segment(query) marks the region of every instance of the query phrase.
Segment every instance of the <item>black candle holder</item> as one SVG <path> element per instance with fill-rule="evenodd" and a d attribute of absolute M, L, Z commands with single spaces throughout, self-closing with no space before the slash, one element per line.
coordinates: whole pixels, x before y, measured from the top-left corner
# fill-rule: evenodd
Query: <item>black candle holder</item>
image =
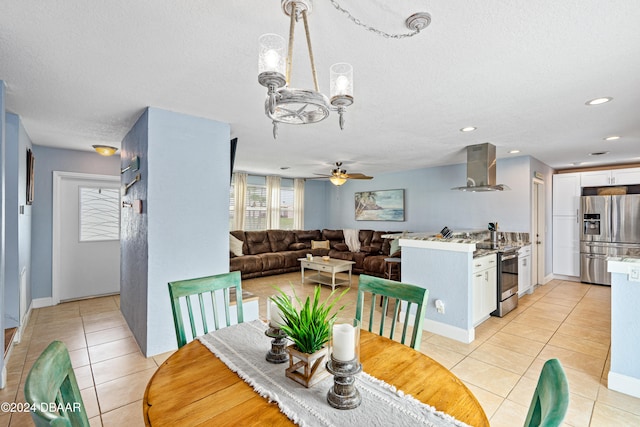
<path fill-rule="evenodd" d="M 339 409 L 353 409 L 357 407 L 361 404 L 361 396 L 358 390 L 355 386 L 355 375 L 362 371 L 362 366 L 356 357 L 350 361 L 340 361 L 335 359 L 332 354 L 331 360 L 327 362 L 326 367 L 327 371 L 334 375 L 334 384 L 327 394 L 327 401 L 333 407 Z"/>
<path fill-rule="evenodd" d="M 288 362 L 289 358 L 288 352 L 286 350 L 286 333 L 279 328 L 273 327 L 270 326 L 265 332 L 266 336 L 273 338 L 271 342 L 271 349 L 267 352 L 266 356 L 266 360 L 271 363 L 276 363 L 276 364 Z"/>

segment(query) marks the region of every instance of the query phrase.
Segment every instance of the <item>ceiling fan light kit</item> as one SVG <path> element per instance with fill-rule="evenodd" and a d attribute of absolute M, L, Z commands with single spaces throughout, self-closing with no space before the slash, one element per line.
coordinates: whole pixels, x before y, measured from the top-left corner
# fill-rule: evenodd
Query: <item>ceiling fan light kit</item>
<path fill-rule="evenodd" d="M 320 177 L 310 179 L 326 179 L 328 178 L 331 183 L 336 186 L 340 186 L 344 184 L 348 179 L 369 180 L 374 178 L 360 173 L 356 173 L 348 174 L 346 170 L 341 168 L 343 162 L 335 162 L 336 168 L 332 169 L 331 173 L 330 175 L 316 174 Z"/>
<path fill-rule="evenodd" d="M 267 98 L 265 102 L 265 114 L 271 119 L 273 126 L 273 138 L 277 138 L 279 123 L 292 124 L 308 124 L 320 122 L 329 116 L 330 111 L 338 111 L 340 129 L 344 129 L 346 107 L 353 105 L 353 67 L 347 63 L 337 63 L 330 67 L 330 98 L 320 92 L 309 30 L 308 17 L 312 10 L 312 0 L 281 0 L 282 10 L 290 19 L 288 45 L 285 49 L 286 44 L 284 38 L 276 34 L 264 34 L 259 39 L 258 82 L 267 89 Z M 296 89 L 291 87 L 291 80 L 295 24 L 300 20 L 303 21 L 314 89 Z M 431 23 L 431 16 L 427 13 L 422 12 L 411 15 L 404 23 L 413 32 L 405 34 L 389 34 L 362 23 L 339 5 L 335 0 L 331 0 L 332 5 L 356 24 L 387 38 L 402 38 L 414 36 Z"/>

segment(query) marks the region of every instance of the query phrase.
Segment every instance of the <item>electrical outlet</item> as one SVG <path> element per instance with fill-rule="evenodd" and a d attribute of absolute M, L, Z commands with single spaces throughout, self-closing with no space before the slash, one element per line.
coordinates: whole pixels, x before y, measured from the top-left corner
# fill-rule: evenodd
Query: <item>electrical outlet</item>
<path fill-rule="evenodd" d="M 445 312 L 444 302 L 440 300 L 436 300 L 435 303 L 436 309 L 438 313 L 442 314 L 446 313 Z"/>
<path fill-rule="evenodd" d="M 629 281 L 636 281 L 640 282 L 640 268 L 639 268 L 633 267 L 635 268 L 631 268 L 629 274 Z"/>

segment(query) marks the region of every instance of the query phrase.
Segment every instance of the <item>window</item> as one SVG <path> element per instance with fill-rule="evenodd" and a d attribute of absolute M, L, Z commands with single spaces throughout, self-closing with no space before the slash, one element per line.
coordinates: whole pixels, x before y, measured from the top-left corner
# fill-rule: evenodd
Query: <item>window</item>
<path fill-rule="evenodd" d="M 80 227 L 80 242 L 118 240 L 120 235 L 120 193 L 118 189 L 108 188 L 101 188 L 79 187 Z"/>
<path fill-rule="evenodd" d="M 234 225 L 241 226 L 234 216 L 244 212 L 244 222 L 242 226 L 244 230 L 267 230 L 267 224 L 273 224 L 269 227 L 290 230 L 294 228 L 294 219 L 296 212 L 294 180 L 289 178 L 281 178 L 280 183 L 278 205 L 268 210 L 267 203 L 267 177 L 261 176 L 247 175 L 244 196 L 244 207 L 240 201 L 234 199 L 243 193 L 235 188 L 236 184 L 236 178 L 232 183 L 229 195 L 229 230 L 235 230 Z M 268 212 L 277 217 L 267 222 Z"/>
<path fill-rule="evenodd" d="M 281 184 L 280 193 L 279 228 L 285 230 L 289 230 L 293 229 L 294 219 L 294 197 L 293 180 L 289 179 L 282 179 Z"/>
<path fill-rule="evenodd" d="M 246 199 L 245 230 L 266 230 L 266 215 L 267 211 L 266 204 L 266 184 L 253 184 L 248 182 L 247 186 Z"/>

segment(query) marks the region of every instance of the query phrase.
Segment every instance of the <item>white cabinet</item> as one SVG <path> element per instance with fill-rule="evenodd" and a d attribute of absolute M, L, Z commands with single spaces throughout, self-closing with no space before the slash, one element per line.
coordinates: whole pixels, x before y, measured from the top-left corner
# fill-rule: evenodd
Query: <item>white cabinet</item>
<path fill-rule="evenodd" d="M 473 308 L 472 321 L 474 326 L 487 318 L 491 313 L 497 309 L 497 259 L 495 254 L 485 256 L 473 259 Z"/>
<path fill-rule="evenodd" d="M 531 293 L 532 280 L 531 261 L 531 245 L 527 245 L 519 249 L 519 259 L 518 272 L 518 292 L 520 296 L 526 293 Z"/>
<path fill-rule="evenodd" d="M 626 169 L 622 169 L 608 170 L 581 172 L 581 187 L 592 187 L 616 185 L 631 185 L 640 184 L 640 168 L 630 168 Z"/>
<path fill-rule="evenodd" d="M 611 184 L 611 171 L 607 170 L 601 171 L 581 172 L 581 187 L 590 187 L 607 186 Z"/>
<path fill-rule="evenodd" d="M 553 175 L 553 215 L 573 215 L 577 216 L 577 211 L 579 210 L 579 206 L 581 193 L 581 178 L 580 173 L 569 173 L 565 174 L 559 174 Z"/>
<path fill-rule="evenodd" d="M 557 174 L 553 176 L 553 274 L 573 276 L 580 276 L 579 265 L 579 206 L 581 191 L 581 173 L 571 173 L 569 174 Z"/>
<path fill-rule="evenodd" d="M 553 216 L 553 273 L 556 274 L 571 276 L 580 276 L 579 263 L 579 227 L 577 222 L 577 218 L 565 216 Z"/>
<path fill-rule="evenodd" d="M 613 170 L 611 172 L 612 185 L 631 185 L 640 184 L 640 168 L 631 168 L 627 169 L 623 169 Z"/>

